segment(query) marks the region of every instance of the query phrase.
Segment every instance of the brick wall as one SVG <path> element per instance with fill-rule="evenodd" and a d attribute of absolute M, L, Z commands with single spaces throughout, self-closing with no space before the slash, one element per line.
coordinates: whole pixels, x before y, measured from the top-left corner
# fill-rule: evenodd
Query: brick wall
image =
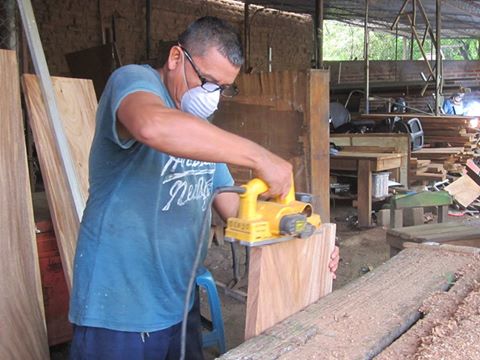
<path fill-rule="evenodd" d="M 35 14 L 51 74 L 69 76 L 69 71 L 64 54 L 100 45 L 102 40 L 98 0 L 32 0 Z M 250 64 L 257 70 L 267 70 L 267 55 L 269 42 L 273 49 L 273 70 L 296 69 L 305 69 L 309 67 L 312 54 L 312 25 L 310 17 L 286 13 L 265 9 L 257 12 L 258 7 L 251 6 L 251 53 Z M 231 22 L 238 29 L 243 39 L 243 3 L 220 0 L 158 0 L 152 2 L 152 54 L 159 50 L 159 42 L 175 40 L 188 24 L 197 18 L 206 15 L 218 16 Z M 111 28 L 111 19 L 114 14 L 118 50 L 124 64 L 146 61 L 145 2 L 136 0 L 100 0 L 104 28 Z"/>

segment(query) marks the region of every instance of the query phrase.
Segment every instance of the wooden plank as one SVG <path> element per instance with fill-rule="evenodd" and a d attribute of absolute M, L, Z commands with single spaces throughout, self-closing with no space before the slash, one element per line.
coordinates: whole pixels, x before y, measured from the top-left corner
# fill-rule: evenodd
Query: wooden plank
<path fill-rule="evenodd" d="M 471 227 L 470 229 L 466 228 L 460 230 L 453 233 L 453 232 L 429 234 L 418 236 L 418 242 L 424 242 L 429 241 L 442 242 L 457 239 L 469 239 L 476 238 L 480 236 L 480 229 Z"/>
<path fill-rule="evenodd" d="M 393 153 L 397 152 L 395 147 L 391 147 L 371 146 L 342 146 L 341 149 L 342 151 L 353 152 L 357 151 L 362 152 L 385 153 Z"/>
<path fill-rule="evenodd" d="M 446 230 L 450 231 L 453 229 L 468 226 L 460 222 L 446 222 L 438 224 L 436 223 L 419 225 L 406 227 L 398 227 L 386 230 L 388 231 L 386 232 L 394 235 L 399 236 L 403 234 L 414 237 L 417 234 L 427 233 L 431 232 L 442 231 Z"/>
<path fill-rule="evenodd" d="M 306 239 L 297 239 L 281 243 L 259 247 L 251 248 L 249 268 L 248 289 L 245 336 L 246 339 L 256 336 L 280 321 L 297 312 L 331 292 L 333 279 L 328 267 L 329 259 L 334 247 L 335 237 L 335 224 L 323 224 L 317 233 Z"/>
<path fill-rule="evenodd" d="M 371 226 L 371 218 L 372 204 L 371 200 L 372 194 L 372 183 L 371 162 L 368 160 L 360 160 L 358 164 L 358 187 L 357 191 L 358 207 L 357 209 L 358 213 L 358 222 L 359 226 Z"/>
<path fill-rule="evenodd" d="M 343 170 L 356 171 L 358 168 L 358 160 L 354 159 L 347 159 L 339 158 L 335 156 L 331 156 L 330 159 L 330 168 L 334 170 Z"/>
<path fill-rule="evenodd" d="M 458 203 L 465 207 L 468 206 L 480 196 L 480 186 L 471 178 L 467 175 L 464 175 L 452 183 L 448 185 L 445 189 Z"/>
<path fill-rule="evenodd" d="M 329 221 L 330 217 L 329 180 L 329 173 L 330 169 L 329 164 L 329 106 L 329 70 L 310 70 L 307 74 L 307 93 L 306 100 L 307 106 L 305 114 L 305 123 L 308 124 L 309 145 L 307 150 L 308 158 L 307 162 L 310 169 L 310 191 L 314 196 L 313 204 L 315 211 L 319 213 L 321 217 L 325 221 Z"/>
<path fill-rule="evenodd" d="M 85 202 L 81 195 L 81 191 L 72 160 L 72 156 L 69 151 L 68 142 L 61 123 L 61 117 L 56 104 L 55 93 L 46 61 L 33 11 L 32 5 L 30 0 L 17 0 L 17 4 L 19 9 L 22 20 L 24 33 L 28 43 L 30 51 L 30 57 L 33 63 L 36 73 L 39 77 L 40 86 L 42 97 L 44 101 L 45 115 L 44 121 L 48 121 L 52 129 L 57 150 L 62 166 L 57 169 L 64 174 L 59 175 L 65 177 L 69 185 L 67 189 L 70 193 L 71 199 L 75 207 L 77 222 L 81 219 L 85 206 Z"/>
<path fill-rule="evenodd" d="M 268 73 L 240 74 L 236 81 L 240 91 L 237 97 L 224 99 L 215 115 L 214 124 L 226 130 L 252 140 L 292 163 L 294 170 L 295 189 L 302 192 L 310 192 L 314 197 L 315 211 L 319 213 L 323 219 L 329 219 L 329 188 L 328 165 L 329 159 L 328 136 L 328 71 L 316 70 L 306 71 L 284 71 Z M 247 182 L 253 173 L 232 167 L 235 181 L 241 183 Z"/>
<path fill-rule="evenodd" d="M 2 86 L 0 100 L 0 124 L 2 135 L 0 147 L 0 228 L 2 233 L 0 237 L 1 252 L 0 267 L 0 287 L 2 292 L 0 304 L 0 359 L 19 359 L 32 360 L 49 358 L 38 255 L 36 244 L 32 201 L 28 174 L 22 113 L 21 108 L 18 68 L 15 51 L 0 50 L 0 79 Z"/>
<path fill-rule="evenodd" d="M 245 359 L 253 360 L 262 359 L 353 359 L 370 359 L 379 353 L 412 325 L 420 316 L 419 309 L 425 299 L 435 292 L 449 287 L 448 273 L 454 273 L 469 264 L 478 260 L 475 256 L 442 250 L 431 250 L 427 248 L 411 248 L 405 250 L 376 269 L 351 283 L 323 298 L 259 336 L 249 340 L 222 356 L 222 360 Z M 272 302 L 277 299 L 271 297 Z"/>
<path fill-rule="evenodd" d="M 381 171 L 393 169 L 398 168 L 400 167 L 402 163 L 402 158 L 400 157 L 394 158 L 390 158 L 382 157 L 384 158 L 379 158 L 375 165 L 375 167 L 372 167 L 372 171 Z M 394 155 L 398 155 L 400 154 L 396 154 Z"/>
<path fill-rule="evenodd" d="M 22 80 L 29 116 L 46 190 L 47 197 L 62 260 L 63 267 L 69 289 L 71 288 L 73 269 L 72 269 L 79 224 L 77 216 L 69 194 L 68 182 L 60 169 L 61 163 L 55 144 L 54 133 L 48 122 L 45 121 L 46 114 L 37 79 L 35 75 L 23 75 Z M 81 195 L 86 202 L 88 195 L 88 158 L 95 127 L 95 115 L 97 104 L 92 82 L 87 80 L 52 77 L 57 103 L 66 135 L 76 174 L 81 190 Z"/>
<path fill-rule="evenodd" d="M 426 240 L 430 242 L 430 241 L 437 242 L 441 244 L 451 244 L 457 246 L 480 247 L 480 233 L 472 234 L 465 238 L 456 237 L 454 238 L 447 238 L 431 240 Z M 402 249 L 406 247 L 406 245 L 412 242 L 416 243 L 420 243 L 425 240 L 419 239 L 407 239 L 387 233 L 386 240 L 389 245 L 394 248 L 398 249 Z"/>

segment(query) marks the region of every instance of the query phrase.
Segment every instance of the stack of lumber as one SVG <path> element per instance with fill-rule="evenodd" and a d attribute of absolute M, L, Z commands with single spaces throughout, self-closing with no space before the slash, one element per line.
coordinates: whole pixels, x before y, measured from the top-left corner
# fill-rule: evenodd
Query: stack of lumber
<path fill-rule="evenodd" d="M 421 116 L 420 119 L 424 133 L 424 142 L 433 146 L 439 144 L 448 144 L 451 146 L 471 146 L 472 148 L 476 148 L 478 140 L 478 136 L 476 130 L 470 127 L 470 117 L 450 116 L 444 116 L 440 117 L 432 116 Z"/>
<path fill-rule="evenodd" d="M 468 160 L 479 156 L 471 147 L 448 147 L 446 148 L 424 148 L 420 150 L 412 152 L 410 164 L 410 173 L 414 174 L 419 170 L 423 170 L 426 164 L 426 160 L 430 162 L 427 164 L 441 165 L 446 172 L 452 174 L 462 174 L 465 166 Z"/>
<path fill-rule="evenodd" d="M 478 140 L 477 129 L 470 127 L 470 122 L 477 117 L 469 116 L 443 115 L 439 116 L 420 114 L 408 113 L 403 114 L 362 114 L 360 118 L 381 122 L 388 118 L 392 118 L 394 116 L 399 117 L 405 122 L 413 118 L 418 118 L 421 122 L 424 133 L 424 141 L 427 146 L 444 146 L 446 143 L 449 146 L 460 146 L 471 145 L 476 147 Z"/>
<path fill-rule="evenodd" d="M 443 164 L 438 164 L 432 163 L 432 161 L 427 159 L 423 159 L 411 158 L 410 161 L 410 174 L 409 172 L 410 181 L 420 181 L 424 180 L 429 181 L 441 181 L 446 179 L 447 171 L 444 169 Z"/>

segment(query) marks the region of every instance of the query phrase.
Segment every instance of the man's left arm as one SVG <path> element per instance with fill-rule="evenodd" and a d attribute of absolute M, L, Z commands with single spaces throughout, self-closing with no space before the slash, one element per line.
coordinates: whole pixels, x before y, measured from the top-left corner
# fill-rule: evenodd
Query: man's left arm
<path fill-rule="evenodd" d="M 228 218 L 232 217 L 236 217 L 238 213 L 239 203 L 239 198 L 238 194 L 225 192 L 223 193 L 217 194 L 214 200 L 213 204 L 214 208 L 223 220 L 226 222 Z"/>

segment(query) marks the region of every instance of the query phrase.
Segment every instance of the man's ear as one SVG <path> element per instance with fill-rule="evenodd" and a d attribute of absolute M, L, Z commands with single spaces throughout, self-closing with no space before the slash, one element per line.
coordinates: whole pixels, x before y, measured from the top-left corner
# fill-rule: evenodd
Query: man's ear
<path fill-rule="evenodd" d="M 169 70 L 175 70 L 178 66 L 182 64 L 182 56 L 180 48 L 178 46 L 174 46 L 169 50 L 169 55 L 167 61 L 167 65 Z"/>

